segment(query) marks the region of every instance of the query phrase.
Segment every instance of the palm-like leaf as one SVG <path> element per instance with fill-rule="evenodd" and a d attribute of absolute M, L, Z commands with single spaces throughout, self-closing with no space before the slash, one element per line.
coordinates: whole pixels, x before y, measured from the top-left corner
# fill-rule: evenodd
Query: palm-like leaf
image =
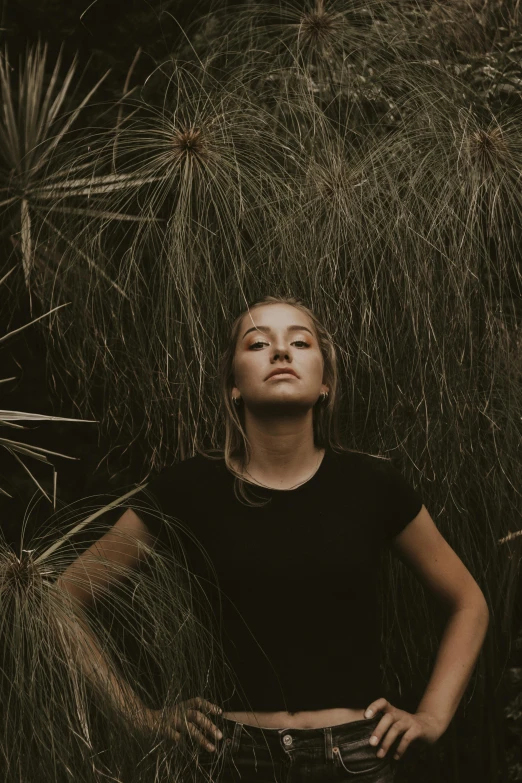
<path fill-rule="evenodd" d="M 135 223 L 94 218 L 84 221 L 82 230 L 57 255 L 61 262 L 55 274 L 49 267 L 42 288 L 42 295 L 74 300 L 74 314 L 59 321 L 59 330 L 75 331 L 82 343 L 80 351 L 76 339 L 61 342 L 59 362 L 71 366 L 84 366 L 87 375 L 98 371 L 100 358 L 105 367 L 104 375 L 122 384 L 119 413 L 109 406 L 105 415 L 123 423 L 128 433 L 132 417 L 129 387 L 150 384 L 142 424 L 157 407 L 157 399 L 171 395 L 182 365 L 191 359 L 180 355 L 180 329 L 196 349 L 200 374 L 196 383 L 204 383 L 204 361 L 196 336 L 203 301 L 212 293 L 221 298 L 229 280 L 236 277 L 252 257 L 270 256 L 279 242 L 280 217 L 294 201 L 296 173 L 302 166 L 302 145 L 287 146 L 285 128 L 277 136 L 272 116 L 259 110 L 240 81 L 233 87 L 220 85 L 202 69 L 189 68 L 176 63 L 169 72 L 164 68 L 155 75 L 156 81 L 140 99 L 132 102 L 112 135 L 107 133 L 91 137 L 90 152 L 77 157 L 77 164 L 83 171 L 88 157 L 93 170 L 92 186 L 105 213 L 135 215 Z M 103 260 L 108 274 L 125 293 L 126 301 L 117 304 L 105 295 L 106 287 L 86 277 L 81 298 L 74 298 L 80 268 L 85 268 L 81 254 Z M 111 351 L 122 310 L 132 313 L 125 337 L 127 345 L 135 344 L 139 363 L 131 367 L 126 360 L 131 356 Z M 186 314 L 182 324 L 175 324 L 167 313 L 180 305 Z M 94 329 L 84 329 L 87 312 L 98 312 Z M 90 187 L 86 177 L 78 200 L 83 206 Z M 127 248 L 123 256 L 114 253 L 114 245 Z M 66 358 L 67 344 L 73 348 L 75 357 Z M 148 340 L 153 331 L 159 336 L 158 342 Z M 148 343 L 151 350 L 144 353 L 141 347 Z M 155 100 L 159 91 L 162 104 Z"/>
<path fill-rule="evenodd" d="M 62 79 L 60 73 L 63 58 L 59 55 L 49 79 L 46 72 L 47 46 L 39 44 L 27 51 L 25 62 L 21 63 L 17 88 L 13 84 L 8 54 L 0 59 L 0 98 L 3 110 L 0 116 L 0 207 L 4 207 L 3 224 L 20 237 L 19 244 L 26 287 L 31 289 L 31 278 L 36 259 L 37 248 L 45 245 L 45 240 L 59 232 L 53 222 L 53 213 L 60 215 L 68 208 L 64 200 L 85 193 L 85 183 L 81 178 L 79 183 L 72 179 L 69 172 L 57 171 L 54 161 L 60 158 L 57 152 L 75 125 L 83 109 L 88 105 L 107 74 L 103 76 L 81 100 L 71 107 L 73 99 L 73 86 L 77 63 L 75 58 Z M 111 179 L 102 183 L 88 182 L 95 194 L 99 188 L 112 187 Z M 87 257 L 90 266 L 97 269 L 96 262 Z M 87 208 L 88 214 L 101 214 L 91 208 Z M 111 214 L 111 218 L 130 218 Z"/>
<path fill-rule="evenodd" d="M 6 438 L 0 436 L 0 446 L 7 450 L 21 465 L 30 476 L 38 488 L 49 501 L 51 500 L 36 478 L 21 458 L 21 456 L 27 456 L 50 465 L 52 465 L 47 456 L 57 456 L 69 459 L 77 459 L 77 458 L 43 448 Z M 0 410 L 0 427 L 5 426 L 23 429 L 21 425 L 14 424 L 15 421 L 44 421 L 48 420 L 59 421 L 81 421 L 88 422 L 93 420 L 74 419 L 8 410 Z M 65 305 L 61 305 L 26 324 L 0 337 L 0 342 L 4 341 L 35 323 L 48 316 Z M 54 490 L 53 505 L 56 505 L 56 471 L 53 466 L 54 476 Z M 12 269 L 0 280 L 1 285 L 13 271 Z M 6 490 L 0 487 L 0 494 L 10 496 Z M 15 380 L 15 378 L 4 378 L 0 383 Z"/>

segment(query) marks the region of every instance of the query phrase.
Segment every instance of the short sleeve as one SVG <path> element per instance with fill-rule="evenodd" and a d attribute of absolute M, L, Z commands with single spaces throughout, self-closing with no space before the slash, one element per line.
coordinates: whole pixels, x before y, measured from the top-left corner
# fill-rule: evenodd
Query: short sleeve
<path fill-rule="evenodd" d="M 417 516 L 424 504 L 420 494 L 401 472 L 388 461 L 382 460 L 379 467 L 380 477 L 379 505 L 383 536 L 383 543 L 385 547 L 389 546 L 393 538 L 397 535 Z"/>
<path fill-rule="evenodd" d="M 163 469 L 149 480 L 143 490 L 136 495 L 127 503 L 143 521 L 147 526 L 154 540 L 155 545 L 160 543 L 169 547 L 172 543 L 169 533 L 168 527 L 165 523 L 163 515 L 167 515 L 176 519 L 182 510 L 183 493 L 184 483 L 180 474 L 184 472 L 179 469 L 179 462 Z"/>

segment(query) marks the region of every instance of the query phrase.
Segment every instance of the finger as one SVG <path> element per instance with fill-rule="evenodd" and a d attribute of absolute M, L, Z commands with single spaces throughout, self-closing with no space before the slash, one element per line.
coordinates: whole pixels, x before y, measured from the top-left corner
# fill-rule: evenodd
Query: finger
<path fill-rule="evenodd" d="M 209 751 L 215 751 L 215 746 L 199 731 L 195 725 L 191 723 L 187 723 L 186 729 L 190 736 L 198 742 L 204 748 Z"/>
<path fill-rule="evenodd" d="M 190 715 L 191 714 L 195 714 L 196 711 L 192 710 L 182 712 L 178 711 L 172 715 L 170 720 L 171 726 L 181 734 L 187 733 L 191 734 L 191 728 L 195 730 L 196 726 L 195 723 Z"/>
<path fill-rule="evenodd" d="M 155 733 L 160 736 L 167 737 L 172 740 L 177 744 L 181 738 L 181 733 L 174 728 L 168 724 L 166 726 L 161 718 L 155 723 L 147 727 L 147 730 Z"/>
<path fill-rule="evenodd" d="M 169 727 L 168 726 L 167 732 L 166 732 L 168 737 L 176 743 L 178 743 L 181 738 L 181 736 L 180 732 L 176 731 L 176 730 Z"/>
<path fill-rule="evenodd" d="M 210 739 L 222 739 L 222 734 L 218 727 L 207 717 L 197 710 L 188 710 L 186 714 L 188 719 L 199 726 L 201 728 L 207 733 Z"/>
<path fill-rule="evenodd" d="M 391 706 L 387 700 L 383 698 L 380 698 L 371 703 L 367 708 L 364 715 L 365 718 L 369 718 L 373 717 L 376 713 L 380 711 L 384 711 L 388 706 Z"/>
<path fill-rule="evenodd" d="M 186 707 L 194 707 L 197 709 L 201 710 L 215 714 L 221 714 L 222 710 L 219 706 L 207 700 L 200 697 L 195 697 L 188 700 L 184 703 Z"/>
<path fill-rule="evenodd" d="M 388 751 L 397 739 L 398 736 L 406 731 L 408 727 L 403 724 L 399 721 L 395 721 L 386 733 L 381 742 L 381 746 L 377 752 L 377 757 L 382 758 L 386 755 Z"/>
<path fill-rule="evenodd" d="M 394 719 L 392 715 L 388 713 L 383 716 L 377 725 L 374 729 L 369 741 L 372 746 L 377 747 L 381 741 L 384 737 L 386 733 L 394 722 Z"/>
<path fill-rule="evenodd" d="M 417 736 L 412 728 L 411 728 L 405 732 L 397 748 L 393 757 L 396 761 L 402 757 L 413 740 L 417 738 Z"/>

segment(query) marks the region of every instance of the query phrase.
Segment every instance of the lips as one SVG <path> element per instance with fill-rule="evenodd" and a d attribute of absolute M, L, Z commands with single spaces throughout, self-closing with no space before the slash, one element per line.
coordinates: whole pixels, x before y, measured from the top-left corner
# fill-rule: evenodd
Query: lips
<path fill-rule="evenodd" d="M 279 369 L 272 372 L 271 372 L 267 378 L 267 379 L 274 376 L 274 375 L 287 374 L 293 375 L 294 377 L 298 377 L 296 373 L 292 370 L 286 369 Z"/>

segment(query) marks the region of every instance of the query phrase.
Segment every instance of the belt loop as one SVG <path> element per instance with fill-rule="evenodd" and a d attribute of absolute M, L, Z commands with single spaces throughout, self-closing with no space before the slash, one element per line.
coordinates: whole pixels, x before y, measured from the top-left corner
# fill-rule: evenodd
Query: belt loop
<path fill-rule="evenodd" d="M 327 762 L 333 761 L 333 746 L 332 727 L 325 727 L 324 731 L 325 743 L 325 753 Z"/>
<path fill-rule="evenodd" d="M 240 739 L 243 727 L 243 724 L 236 722 L 234 728 L 232 741 L 231 748 L 231 753 L 236 753 L 239 749 Z"/>

